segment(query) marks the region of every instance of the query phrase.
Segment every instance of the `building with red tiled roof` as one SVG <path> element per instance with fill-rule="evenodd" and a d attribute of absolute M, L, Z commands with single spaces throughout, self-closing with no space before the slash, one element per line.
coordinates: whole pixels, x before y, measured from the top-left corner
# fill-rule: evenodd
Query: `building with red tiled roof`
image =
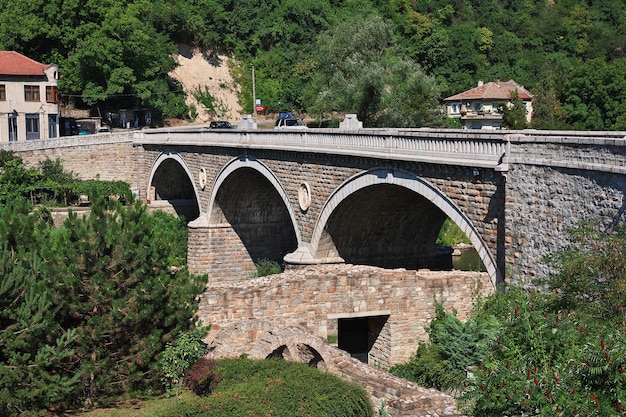
<path fill-rule="evenodd" d="M 479 129 L 501 129 L 502 113 L 499 109 L 505 105 L 511 107 L 513 100 L 513 95 L 515 91 L 526 107 L 528 124 L 532 119 L 532 110 L 533 95 L 521 85 L 512 80 L 504 82 L 498 80 L 488 83 L 478 82 L 478 86 L 471 89 L 444 99 L 448 117 L 459 118 L 464 128 Z"/>
<path fill-rule="evenodd" d="M 57 85 L 58 77 L 58 66 L 53 64 L 43 64 L 36 61 L 15 51 L 0 51 L 0 142 L 12 142 L 59 137 L 59 102 Z"/>

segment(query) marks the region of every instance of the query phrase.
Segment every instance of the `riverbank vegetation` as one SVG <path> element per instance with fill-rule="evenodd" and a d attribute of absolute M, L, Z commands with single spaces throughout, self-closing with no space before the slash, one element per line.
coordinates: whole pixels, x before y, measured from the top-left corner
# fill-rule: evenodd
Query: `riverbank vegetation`
<path fill-rule="evenodd" d="M 442 99 L 477 86 L 477 81 L 516 80 L 535 95 L 533 129 L 626 130 L 626 5 L 622 0 L 586 1 L 513 1 L 492 0 L 451 2 L 447 0 L 415 1 L 344 0 L 274 1 L 203 0 L 173 1 L 116 0 L 79 2 L 31 0 L 4 0 L 0 13 L 0 49 L 17 51 L 41 62 L 59 64 L 59 87 L 62 99 L 99 111 L 123 108 L 150 108 L 155 118 L 191 118 L 194 112 L 185 103 L 185 91 L 168 75 L 175 67 L 178 42 L 199 47 L 214 61 L 223 53 L 234 58 L 233 70 L 244 112 L 253 113 L 251 65 L 255 68 L 256 94 L 270 114 L 284 110 L 308 113 L 322 122 L 344 113 L 356 113 L 365 126 L 419 127 L 424 126 L 448 126 L 439 109 Z"/>
<path fill-rule="evenodd" d="M 626 317 L 625 312 L 626 260 L 624 253 L 626 238 L 626 224 L 621 223 L 608 231 L 599 225 L 584 223 L 572 231 L 573 245 L 546 259 L 557 271 L 544 284 L 545 291 L 528 291 L 518 288 L 509 288 L 492 296 L 477 300 L 472 316 L 464 323 L 438 305 L 436 317 L 429 325 L 430 342 L 421 345 L 408 362 L 391 368 L 390 372 L 425 385 L 454 393 L 461 398 L 464 414 L 475 416 L 531 415 L 553 416 L 574 415 L 596 416 L 623 415 L 626 404 Z"/>
<path fill-rule="evenodd" d="M 89 214 L 80 216 L 72 212 L 61 226 L 54 227 L 46 204 L 56 201 L 60 194 L 49 190 L 74 189 L 75 179 L 69 173 L 62 184 L 43 176 L 39 169 L 25 167 L 20 159 L 3 153 L 0 169 L 0 314 L 0 414 L 7 416 L 37 415 L 42 410 L 106 404 L 109 399 L 125 393 L 160 389 L 160 371 L 157 366 L 157 359 L 167 343 L 193 327 L 197 296 L 204 288 L 206 277 L 192 275 L 182 266 L 186 265 L 186 234 L 181 234 L 182 227 L 169 227 L 182 220 L 162 213 L 151 214 L 128 193 L 123 201 L 109 198 L 109 184 L 91 188 Z"/>

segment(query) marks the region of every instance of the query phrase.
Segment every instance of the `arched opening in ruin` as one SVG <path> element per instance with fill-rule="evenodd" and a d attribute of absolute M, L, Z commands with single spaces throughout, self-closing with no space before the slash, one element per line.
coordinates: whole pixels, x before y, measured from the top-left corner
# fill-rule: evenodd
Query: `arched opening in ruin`
<path fill-rule="evenodd" d="M 282 345 L 272 351 L 265 359 L 291 360 L 291 355 L 289 350 L 287 346 L 286 345 Z"/>
<path fill-rule="evenodd" d="M 319 368 L 324 370 L 325 364 L 323 358 L 319 352 L 308 344 L 299 343 L 296 347 L 297 349 L 298 360 L 301 362 L 306 363 L 310 366 Z"/>
<path fill-rule="evenodd" d="M 154 166 L 149 182 L 148 201 L 148 208 L 162 210 L 185 218 L 190 221 L 196 219 L 200 213 L 196 189 L 191 179 L 192 177 L 183 160 L 176 154 L 163 154 L 157 161 Z"/>

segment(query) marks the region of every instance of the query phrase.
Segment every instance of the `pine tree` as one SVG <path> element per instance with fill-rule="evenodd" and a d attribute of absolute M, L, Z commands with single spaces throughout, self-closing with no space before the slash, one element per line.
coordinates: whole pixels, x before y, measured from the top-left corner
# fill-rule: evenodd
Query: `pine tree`
<path fill-rule="evenodd" d="M 42 233 L 48 226 L 37 213 L 30 213 L 29 204 L 19 201 L 0 207 L 0 414 L 8 416 L 21 415 L 24 410 L 39 410 L 45 408 L 47 404 L 61 402 L 77 387 L 77 377 L 66 371 L 67 362 L 74 352 L 70 345 L 77 339 L 75 329 L 61 327 L 54 319 L 56 307 L 53 301 L 53 292 L 40 274 L 46 267 L 46 261 L 36 249 L 42 242 Z"/>

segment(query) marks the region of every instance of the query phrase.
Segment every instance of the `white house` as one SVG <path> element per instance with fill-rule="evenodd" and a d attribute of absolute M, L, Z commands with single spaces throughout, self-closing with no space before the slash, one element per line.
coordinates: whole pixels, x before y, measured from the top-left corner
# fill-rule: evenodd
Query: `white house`
<path fill-rule="evenodd" d="M 515 90 L 526 107 L 527 122 L 531 123 L 533 108 L 532 109 L 533 95 L 521 85 L 512 80 L 504 82 L 497 80 L 484 84 L 481 80 L 476 87 L 444 99 L 447 115 L 452 118 L 459 118 L 463 127 L 471 129 L 501 129 L 502 114 L 498 108 L 504 105 L 511 107 L 513 101 L 512 94 Z"/>
<path fill-rule="evenodd" d="M 59 99 L 57 86 L 58 76 L 58 66 L 53 64 L 47 65 L 40 63 L 14 51 L 0 51 L 0 142 L 10 142 L 53 138 L 59 136 Z"/>

